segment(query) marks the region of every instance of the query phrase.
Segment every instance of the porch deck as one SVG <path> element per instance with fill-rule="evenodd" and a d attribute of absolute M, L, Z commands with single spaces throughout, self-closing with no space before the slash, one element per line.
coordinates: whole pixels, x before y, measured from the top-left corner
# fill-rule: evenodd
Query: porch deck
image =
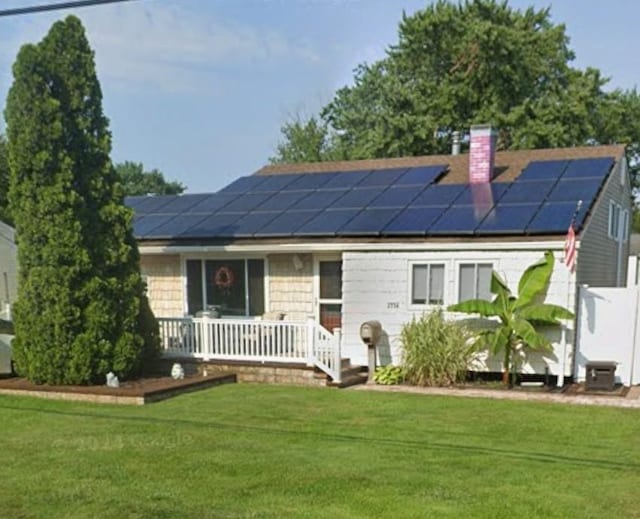
<path fill-rule="evenodd" d="M 205 361 L 218 360 L 292 364 L 299 364 L 317 367 L 331 377 L 335 383 L 341 383 L 341 335 L 339 329 L 330 332 L 311 319 L 304 321 L 279 321 L 199 317 L 167 318 L 158 318 L 164 358 L 191 358 Z"/>

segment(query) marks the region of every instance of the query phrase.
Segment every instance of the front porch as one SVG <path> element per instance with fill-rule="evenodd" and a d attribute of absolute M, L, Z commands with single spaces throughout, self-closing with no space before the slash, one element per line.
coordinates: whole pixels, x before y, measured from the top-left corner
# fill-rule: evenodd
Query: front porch
<path fill-rule="evenodd" d="M 158 318 L 163 356 L 168 359 L 174 358 L 239 363 L 252 363 L 307 366 L 317 368 L 330 377 L 336 385 L 342 383 L 344 363 L 341 354 L 341 337 L 340 328 L 331 333 L 312 319 L 300 321 L 258 320 L 246 318 L 214 318 L 204 317 Z"/>

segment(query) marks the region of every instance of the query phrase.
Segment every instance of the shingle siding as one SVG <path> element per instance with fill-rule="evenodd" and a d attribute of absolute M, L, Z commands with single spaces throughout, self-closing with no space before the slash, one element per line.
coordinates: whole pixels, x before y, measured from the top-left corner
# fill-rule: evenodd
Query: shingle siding
<path fill-rule="evenodd" d="M 592 215 L 580 237 L 580 246 L 578 254 L 576 272 L 578 283 L 602 287 L 612 287 L 626 284 L 627 270 L 627 259 L 629 251 L 629 240 L 623 243 L 620 250 L 618 242 L 609 236 L 609 212 L 610 202 L 614 201 L 629 212 L 629 225 L 631 225 L 631 190 L 628 175 L 620 176 L 627 170 L 622 166 L 623 158 L 617 162 L 605 183 L 604 187 L 594 207 Z"/>

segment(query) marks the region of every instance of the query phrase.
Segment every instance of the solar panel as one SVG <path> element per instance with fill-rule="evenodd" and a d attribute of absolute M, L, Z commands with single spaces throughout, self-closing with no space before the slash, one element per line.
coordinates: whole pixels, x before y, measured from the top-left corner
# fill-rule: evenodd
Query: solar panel
<path fill-rule="evenodd" d="M 393 184 L 396 180 L 398 178 L 407 171 L 407 168 L 395 168 L 397 169 L 377 170 L 371 171 L 369 175 L 362 179 L 362 180 L 358 185 L 358 187 L 375 187 L 373 186 L 387 187 Z"/>
<path fill-rule="evenodd" d="M 449 184 L 445 185 L 430 185 L 416 197 L 410 205 L 410 207 L 431 206 L 449 206 L 464 190 L 465 186 L 458 184 Z"/>
<path fill-rule="evenodd" d="M 281 174 L 277 175 L 272 175 L 261 177 L 265 180 L 253 188 L 248 192 L 254 193 L 273 192 L 278 192 L 285 188 L 290 184 L 302 177 L 304 175 L 298 174 Z"/>
<path fill-rule="evenodd" d="M 146 200 L 147 196 L 127 196 L 124 200 L 124 204 L 128 207 L 129 207 L 135 210 L 142 202 Z"/>
<path fill-rule="evenodd" d="M 259 213 L 250 213 L 237 220 L 234 224 L 228 227 L 220 235 L 224 237 L 249 237 L 251 236 L 281 213 L 277 212 L 261 212 Z"/>
<path fill-rule="evenodd" d="M 290 210 L 281 214 L 256 231 L 255 236 L 291 236 L 301 227 L 310 220 L 322 212 L 317 210 L 306 211 L 300 210 L 298 211 Z"/>
<path fill-rule="evenodd" d="M 546 202 L 539 210 L 530 224 L 526 227 L 526 232 L 532 234 L 557 233 L 565 233 L 568 229 L 577 206 L 575 202 Z M 586 216 L 588 206 L 583 204 L 575 220 L 576 230 L 580 229 Z"/>
<path fill-rule="evenodd" d="M 370 171 L 356 171 L 342 172 L 338 174 L 322 187 L 324 189 L 344 189 L 353 187 L 357 185 L 365 178 L 369 175 Z"/>
<path fill-rule="evenodd" d="M 181 237 L 188 238 L 213 238 L 225 235 L 230 227 L 233 227 L 242 216 L 236 213 L 217 213 L 207 217 L 181 233 Z"/>
<path fill-rule="evenodd" d="M 415 186 L 408 187 L 392 187 L 386 190 L 369 203 L 369 208 L 382 208 L 386 207 L 393 208 L 404 208 L 425 188 L 423 187 L 418 188 Z"/>
<path fill-rule="evenodd" d="M 442 215 L 428 230 L 428 234 L 472 234 L 476 228 L 489 213 L 492 207 L 476 207 L 472 205 L 456 205 L 448 208 Z"/>
<path fill-rule="evenodd" d="M 344 195 L 344 191 L 340 190 L 333 190 L 329 191 L 321 190 L 311 192 L 294 204 L 290 209 L 293 210 L 323 210 L 327 208 L 338 199 Z"/>
<path fill-rule="evenodd" d="M 485 205 L 488 203 L 492 204 L 498 201 L 511 184 L 509 183 L 479 183 L 466 185 L 460 196 L 455 199 L 452 205 Z"/>
<path fill-rule="evenodd" d="M 446 207 L 430 206 L 428 207 L 408 208 L 402 211 L 390 222 L 385 227 L 382 232 L 383 235 L 424 235 L 431 226 L 440 216 Z"/>
<path fill-rule="evenodd" d="M 596 178 L 603 179 L 609 172 L 614 162 L 614 157 L 602 157 L 600 158 L 578 159 L 572 160 L 563 175 L 562 180 L 568 179 L 587 178 Z"/>
<path fill-rule="evenodd" d="M 202 214 L 180 214 L 153 229 L 150 234 L 154 237 L 159 238 L 170 238 L 179 237 L 188 230 L 202 221 L 207 217 Z"/>
<path fill-rule="evenodd" d="M 529 203 L 542 202 L 549 194 L 556 183 L 556 180 L 540 180 L 542 181 L 518 182 L 513 182 L 508 189 L 499 200 L 502 203 Z"/>
<path fill-rule="evenodd" d="M 262 203 L 255 207 L 253 211 L 281 211 L 285 210 L 309 194 L 309 191 L 282 191 L 273 195 Z"/>
<path fill-rule="evenodd" d="M 580 199 L 589 206 L 598 192 L 602 183 L 602 179 L 598 178 L 592 178 L 588 179 L 560 180 L 548 196 L 548 201 L 553 202 L 572 202 L 576 203 Z"/>
<path fill-rule="evenodd" d="M 435 165 L 431 166 L 425 166 L 410 168 L 400 177 L 396 180 L 395 184 L 396 186 L 409 185 L 421 185 L 425 186 L 434 182 L 444 173 L 447 168 L 447 165 Z"/>
<path fill-rule="evenodd" d="M 160 208 L 163 213 L 180 213 L 185 211 L 196 205 L 207 198 L 210 194 L 183 194 L 176 197 L 165 205 Z"/>
<path fill-rule="evenodd" d="M 171 214 L 172 215 L 158 214 L 151 214 L 147 215 L 144 215 L 134 219 L 134 223 L 133 226 L 135 235 L 139 237 L 148 237 L 153 235 L 153 230 L 159 226 L 173 219 L 177 215 Z"/>
<path fill-rule="evenodd" d="M 140 215 L 145 214 L 156 213 L 160 212 L 160 209 L 176 198 L 176 195 L 158 196 L 153 195 L 145 197 L 145 200 L 141 200 L 137 205 L 136 214 Z"/>
<path fill-rule="evenodd" d="M 516 180 L 518 182 L 534 180 L 557 179 L 561 176 L 567 167 L 569 162 L 568 160 L 550 160 L 548 161 L 534 161 L 529 163 Z"/>
<path fill-rule="evenodd" d="M 356 188 L 348 191 L 340 198 L 335 201 L 329 208 L 332 209 L 362 209 L 368 205 L 372 200 L 380 195 L 385 188 L 379 187 L 371 187 L 369 188 Z"/>
<path fill-rule="evenodd" d="M 328 173 L 315 173 L 301 174 L 299 178 L 286 186 L 286 190 L 297 190 L 318 189 L 329 183 L 336 176 L 336 172 L 330 172 Z"/>
<path fill-rule="evenodd" d="M 337 232 L 338 235 L 379 235 L 382 231 L 389 223 L 400 211 L 400 209 L 366 209 L 358 214 L 341 228 Z"/>
<path fill-rule="evenodd" d="M 259 186 L 268 177 L 264 176 L 259 176 L 253 175 L 238 178 L 230 184 L 217 192 L 220 193 L 229 194 L 233 193 L 238 194 L 243 194 L 248 192 Z"/>
<path fill-rule="evenodd" d="M 185 213 L 195 213 L 206 214 L 215 212 L 223 208 L 232 201 L 242 196 L 243 195 L 231 194 L 216 193 L 208 196 L 198 203 L 185 211 Z"/>
<path fill-rule="evenodd" d="M 494 209 L 490 211 L 476 230 L 476 234 L 512 234 L 517 233 L 522 234 L 527 226 L 531 221 L 540 207 L 541 203 L 527 204 L 507 204 L 499 203 Z"/>
<path fill-rule="evenodd" d="M 359 210 L 352 210 L 327 210 L 321 212 L 307 222 L 296 231 L 295 235 L 335 235 L 337 231 L 358 214 Z"/>
<path fill-rule="evenodd" d="M 224 206 L 224 212 L 248 212 L 260 205 L 270 198 L 273 195 L 269 193 L 250 194 L 252 193 L 239 196 Z"/>

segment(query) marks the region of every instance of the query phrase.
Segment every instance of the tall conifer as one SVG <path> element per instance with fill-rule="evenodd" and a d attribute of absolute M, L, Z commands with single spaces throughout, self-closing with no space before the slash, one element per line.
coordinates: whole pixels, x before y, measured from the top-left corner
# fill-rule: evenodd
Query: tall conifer
<path fill-rule="evenodd" d="M 110 160 L 111 138 L 102 108 L 102 93 L 95 69 L 94 56 L 79 18 L 71 16 L 56 23 L 40 43 L 23 46 L 13 67 L 14 81 L 9 93 L 6 111 L 10 174 L 9 201 L 17 232 L 19 268 L 18 298 L 13 311 L 15 328 L 14 355 L 18 372 L 36 383 L 76 384 L 101 381 L 107 372 L 112 371 L 127 378 L 139 370 L 146 354 L 157 351 L 157 327 L 148 306 L 139 269 L 139 256 L 131 228 L 132 213 L 123 205 L 123 197 Z"/>

